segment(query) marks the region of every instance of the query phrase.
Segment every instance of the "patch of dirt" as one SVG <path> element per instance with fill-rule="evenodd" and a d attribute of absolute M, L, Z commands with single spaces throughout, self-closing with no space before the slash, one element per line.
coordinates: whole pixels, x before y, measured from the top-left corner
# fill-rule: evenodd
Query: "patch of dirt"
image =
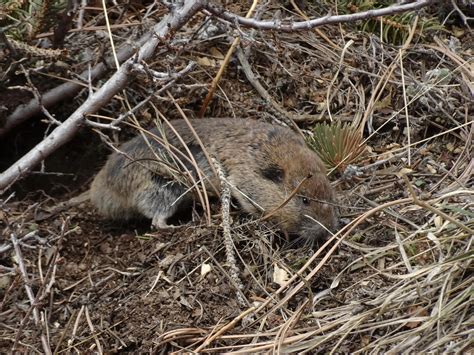
<path fill-rule="evenodd" d="M 67 344 L 80 343 L 88 337 L 87 333 L 91 330 L 85 318 L 101 327 L 93 331 L 109 349 L 151 351 L 159 349 L 164 334 L 183 328 L 208 329 L 217 324 L 229 322 L 243 311 L 236 297 L 236 290 L 226 271 L 221 228 L 190 225 L 166 232 L 150 232 L 147 222 L 117 226 L 103 220 L 91 212 L 90 205 L 86 204 L 61 216 L 56 216 L 42 222 L 22 224 L 22 229 L 34 234 L 37 242 L 22 253 L 30 273 L 40 272 L 35 264 L 28 262 L 37 258 L 44 273 L 54 272 L 55 282 L 51 295 L 40 301 L 50 309 L 48 315 L 50 324 L 56 325 L 49 332 L 51 343 L 60 346 L 57 350 L 63 351 L 68 349 Z M 311 249 L 305 248 L 275 250 L 287 245 L 269 230 L 260 230 L 259 226 L 254 225 L 240 232 L 235 241 L 246 269 L 242 273 L 242 282 L 247 288 L 243 291 L 249 301 L 263 299 L 278 287 L 272 280 L 270 270 L 275 259 L 297 269 L 312 253 Z M 334 274 L 342 269 L 350 257 L 345 254 L 335 255 L 310 286 L 312 293 L 324 289 L 330 284 Z M 3 294 L 4 300 L 3 306 L 25 297 L 23 288 L 14 288 Z M 26 209 L 24 204 L 18 204 L 8 211 L 8 216 L 18 215 Z M 40 292 L 41 280 L 31 279 L 35 292 Z M 26 339 L 39 334 L 24 331 L 21 338 L 27 343 Z M 204 275 L 200 274 L 204 265 L 212 265 L 212 271 Z M 29 350 L 22 347 L 21 341 L 17 344 L 18 350 Z M 12 321 L 6 313 L 5 322 Z M 7 260 L 1 260 L 9 265 L 14 266 Z M 43 256 L 37 254 L 42 249 Z M 203 335 L 204 331 L 193 335 Z"/>

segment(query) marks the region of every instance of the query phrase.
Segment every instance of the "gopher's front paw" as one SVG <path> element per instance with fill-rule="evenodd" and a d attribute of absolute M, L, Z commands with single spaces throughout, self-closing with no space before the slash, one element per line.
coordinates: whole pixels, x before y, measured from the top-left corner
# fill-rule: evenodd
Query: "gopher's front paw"
<path fill-rule="evenodd" d="M 157 230 L 161 230 L 178 228 L 180 226 L 176 226 L 167 224 L 167 219 L 168 217 L 162 214 L 158 213 L 156 214 L 155 214 L 152 220 L 152 227 L 156 229 Z"/>

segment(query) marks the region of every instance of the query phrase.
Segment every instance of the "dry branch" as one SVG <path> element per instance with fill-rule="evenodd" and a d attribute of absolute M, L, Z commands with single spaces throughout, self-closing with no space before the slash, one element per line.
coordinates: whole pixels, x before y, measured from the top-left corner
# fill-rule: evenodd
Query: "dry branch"
<path fill-rule="evenodd" d="M 241 48 L 237 48 L 236 52 L 243 71 L 247 79 L 250 83 L 265 101 L 270 105 L 280 114 L 291 121 L 296 129 L 297 127 L 293 122 L 302 122 L 306 121 L 310 122 L 321 121 L 320 115 L 300 114 L 295 114 L 284 109 L 284 107 L 277 102 L 273 98 L 263 86 L 259 81 L 254 73 L 246 56 L 244 52 Z"/>
<path fill-rule="evenodd" d="M 394 5 L 384 8 L 343 15 L 329 15 L 319 18 L 306 21 L 295 22 L 279 20 L 256 20 L 236 15 L 227 11 L 223 7 L 208 3 L 204 5 L 205 9 L 217 17 L 229 21 L 230 26 L 236 24 L 247 27 L 255 28 L 263 30 L 275 30 L 287 32 L 301 31 L 311 29 L 319 26 L 331 24 L 353 22 L 381 16 L 391 15 L 404 12 L 416 10 L 434 3 L 434 0 L 418 0 L 413 2 Z"/>
<path fill-rule="evenodd" d="M 22 253 L 19 244 L 18 240 L 14 233 L 11 233 L 11 241 L 15 251 L 16 257 L 23 280 L 26 293 L 31 306 L 34 321 L 36 325 L 41 333 L 41 341 L 45 354 L 51 354 L 50 345 L 43 328 L 46 325 L 38 310 L 36 302 L 37 298 L 33 292 L 31 287 L 31 283 L 29 279 L 27 270 L 24 263 Z"/>
<path fill-rule="evenodd" d="M 222 223 L 224 242 L 226 253 L 227 262 L 229 267 L 229 275 L 240 290 L 245 289 L 239 275 L 240 272 L 236 262 L 234 249 L 234 245 L 232 237 L 231 228 L 230 208 L 231 202 L 231 187 L 228 181 L 224 168 L 216 159 L 212 158 L 212 162 L 218 174 L 219 179 L 221 183 L 221 193 L 222 215 Z M 244 299 L 241 293 L 237 291 L 236 296 L 241 306 L 246 306 L 250 303 L 245 299 Z"/>

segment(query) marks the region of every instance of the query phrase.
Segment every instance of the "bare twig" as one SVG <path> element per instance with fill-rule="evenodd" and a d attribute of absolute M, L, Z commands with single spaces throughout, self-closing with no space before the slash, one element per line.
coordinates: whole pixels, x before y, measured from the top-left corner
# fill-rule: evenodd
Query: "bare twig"
<path fill-rule="evenodd" d="M 30 286 L 30 282 L 26 268 L 24 264 L 22 254 L 17 237 L 13 233 L 10 235 L 10 239 L 14 248 L 18 264 L 21 274 L 23 278 L 25 290 L 31 305 L 33 308 L 33 316 L 36 324 L 39 324 L 39 316 L 38 311 L 35 304 L 35 296 Z"/>
<path fill-rule="evenodd" d="M 36 298 L 30 286 L 30 282 L 26 268 L 24 264 L 21 250 L 19 246 L 18 240 L 13 232 L 10 236 L 15 252 L 20 271 L 23 278 L 24 285 L 32 310 L 33 316 L 36 326 L 41 327 L 42 323 L 46 321 L 45 319 L 40 319 L 39 312 L 36 305 Z M 47 338 L 42 328 L 41 331 L 41 341 L 45 354 L 52 354 L 51 349 Z"/>
<path fill-rule="evenodd" d="M 58 125 L 62 123 L 56 119 L 44 106 L 42 103 L 42 99 L 41 95 L 36 87 L 31 80 L 29 73 L 24 67 L 21 63 L 20 66 L 23 72 L 28 83 L 28 87 L 26 89 L 32 93 L 37 101 L 37 102 L 41 109 L 41 112 L 47 117 L 51 124 Z"/>
<path fill-rule="evenodd" d="M 134 107 L 126 112 L 122 114 L 117 118 L 112 120 L 112 122 L 106 124 L 92 121 L 88 119 L 85 121 L 89 126 L 97 128 L 105 129 L 109 129 L 120 130 L 119 125 L 128 117 L 136 112 L 147 103 L 150 99 L 159 94 L 169 89 L 179 79 L 186 75 L 195 67 L 195 63 L 191 61 L 184 69 L 177 73 L 172 75 L 168 74 L 161 73 L 155 72 L 152 73 L 154 78 L 160 77 L 159 81 L 164 81 L 169 80 L 165 85 L 155 92 L 147 97 Z M 139 70 L 145 70 L 143 65 L 138 65 Z"/>
<path fill-rule="evenodd" d="M 453 7 L 458 14 L 461 18 L 463 22 L 466 27 L 470 27 L 469 25 L 469 21 L 474 19 L 473 17 L 469 17 L 464 14 L 457 4 L 456 0 L 451 0 L 451 3 Z M 472 2 L 471 5 L 472 7 Z"/>
<path fill-rule="evenodd" d="M 209 103 L 213 96 L 219 82 L 235 50 L 240 42 L 240 37 L 236 37 L 233 41 L 230 47 L 227 52 L 218 72 L 214 78 L 209 89 L 208 94 L 207 94 L 199 112 L 197 117 L 203 117 Z M 246 18 L 251 17 L 258 3 L 258 0 L 253 0 L 253 2 L 245 17 Z"/>
<path fill-rule="evenodd" d="M 222 221 L 224 244 L 226 252 L 226 257 L 229 268 L 229 275 L 241 291 L 245 288 L 240 278 L 235 256 L 235 250 L 231 232 L 231 220 L 230 216 L 231 194 L 231 187 L 227 180 L 227 177 L 223 167 L 216 159 L 212 158 L 212 163 L 217 171 L 221 186 L 221 199 Z M 248 301 L 242 298 L 241 293 L 237 292 L 237 299 L 240 305 L 244 307 L 248 305 Z"/>
<path fill-rule="evenodd" d="M 300 114 L 294 114 L 286 110 L 278 103 L 277 103 L 264 87 L 261 85 L 256 76 L 253 72 L 249 62 L 248 61 L 243 50 L 241 48 L 237 48 L 237 56 L 240 62 L 243 71 L 247 79 L 250 83 L 265 101 L 271 105 L 278 113 L 290 120 L 294 128 L 300 133 L 301 133 L 295 123 L 296 122 L 302 122 L 307 121 L 312 122 L 322 120 L 318 115 Z"/>
<path fill-rule="evenodd" d="M 429 5 L 433 3 L 433 0 L 418 0 L 413 2 L 394 5 L 385 8 L 365 11 L 357 13 L 342 15 L 328 15 L 321 18 L 314 19 L 307 21 L 298 22 L 275 20 L 271 21 L 267 20 L 262 21 L 251 19 L 236 15 L 227 11 L 220 6 L 210 3 L 204 5 L 205 9 L 217 17 L 226 20 L 232 25 L 236 24 L 247 27 L 257 28 L 263 30 L 277 30 L 287 32 L 301 31 L 311 29 L 319 26 L 331 24 L 353 22 L 381 16 L 392 15 L 398 13 L 416 10 Z"/>

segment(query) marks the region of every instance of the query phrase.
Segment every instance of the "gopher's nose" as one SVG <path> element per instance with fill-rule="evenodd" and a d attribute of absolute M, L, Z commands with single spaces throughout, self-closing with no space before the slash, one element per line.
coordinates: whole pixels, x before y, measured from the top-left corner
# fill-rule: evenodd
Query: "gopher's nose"
<path fill-rule="evenodd" d="M 325 237 L 333 235 L 338 229 L 339 224 L 338 219 L 335 215 L 324 223 L 310 216 L 306 215 L 305 214 L 306 220 L 303 224 L 302 229 L 300 234 L 303 236 L 308 237 L 312 239 L 325 238 Z"/>
<path fill-rule="evenodd" d="M 314 225 L 304 227 L 301 229 L 299 235 L 305 239 L 309 240 L 313 240 L 313 241 L 325 239 L 329 234 L 330 236 L 331 232 L 319 225 L 316 225 L 312 224 Z"/>

